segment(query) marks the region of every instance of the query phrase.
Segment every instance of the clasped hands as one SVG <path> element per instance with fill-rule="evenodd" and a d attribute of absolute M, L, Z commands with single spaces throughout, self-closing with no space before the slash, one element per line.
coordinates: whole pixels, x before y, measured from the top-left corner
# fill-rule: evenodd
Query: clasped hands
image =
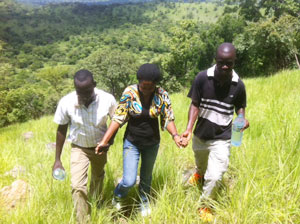
<path fill-rule="evenodd" d="M 98 143 L 97 144 L 97 145 L 95 149 L 95 154 L 97 154 L 101 155 L 108 152 L 110 145 L 111 144 L 100 142 Z"/>
<path fill-rule="evenodd" d="M 176 145 L 180 148 L 184 147 L 183 148 L 187 147 L 189 140 L 191 139 L 192 133 L 188 131 L 185 131 L 183 134 L 174 136 L 174 140 Z M 97 154 L 101 155 L 105 153 L 109 150 L 110 144 L 102 142 L 99 142 L 96 147 L 95 150 L 95 154 Z"/>
<path fill-rule="evenodd" d="M 177 135 L 173 138 L 176 144 L 179 148 L 183 148 L 187 147 L 190 139 L 191 139 L 192 133 L 193 132 L 186 131 L 180 135 Z"/>

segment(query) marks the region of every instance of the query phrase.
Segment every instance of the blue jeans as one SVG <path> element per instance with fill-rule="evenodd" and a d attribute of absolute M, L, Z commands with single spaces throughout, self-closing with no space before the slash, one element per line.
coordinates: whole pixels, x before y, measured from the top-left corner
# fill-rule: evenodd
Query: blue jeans
<path fill-rule="evenodd" d="M 146 196 L 150 194 L 151 183 L 152 179 L 152 173 L 157 154 L 159 146 L 159 144 L 154 145 L 150 146 L 138 146 L 133 144 L 129 141 L 126 138 L 123 145 L 123 177 L 121 181 L 117 186 L 114 191 L 115 196 L 122 198 L 126 196 L 131 187 L 135 185 L 136 181 L 138 167 L 140 156 L 141 155 L 140 181 L 139 187 L 139 191 L 140 197 L 143 202 L 148 202 L 148 197 Z"/>

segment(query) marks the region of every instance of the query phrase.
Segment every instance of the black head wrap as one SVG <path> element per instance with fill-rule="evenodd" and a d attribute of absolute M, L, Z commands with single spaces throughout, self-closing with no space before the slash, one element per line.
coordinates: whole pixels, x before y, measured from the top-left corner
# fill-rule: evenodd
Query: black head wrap
<path fill-rule="evenodd" d="M 147 64 L 149 63 L 141 65 L 137 73 L 137 79 L 140 81 L 152 81 L 156 83 L 160 81 L 161 79 L 161 74 L 160 70 L 158 66 L 154 64 Z"/>

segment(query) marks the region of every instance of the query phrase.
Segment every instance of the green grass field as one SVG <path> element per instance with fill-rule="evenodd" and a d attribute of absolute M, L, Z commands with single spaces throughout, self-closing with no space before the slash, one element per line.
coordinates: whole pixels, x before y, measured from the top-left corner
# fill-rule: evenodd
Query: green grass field
<path fill-rule="evenodd" d="M 230 166 L 223 179 L 223 187 L 219 190 L 215 201 L 211 202 L 214 207 L 214 223 L 273 223 L 300 223 L 300 126 L 300 96 L 299 92 L 300 82 L 300 70 L 295 71 L 285 71 L 268 78 L 260 78 L 244 79 L 247 88 L 248 104 L 246 115 L 250 123 L 250 128 L 245 132 L 242 146 L 238 148 L 232 148 Z M 0 188 L 11 184 L 15 179 L 4 174 L 18 164 L 26 168 L 25 174 L 21 174 L 18 178 L 27 181 L 32 187 L 30 198 L 22 205 L 10 211 L 0 205 L 0 223 L 75 223 L 70 184 L 69 167 L 70 145 L 64 148 L 62 158 L 67 174 L 66 180 L 62 182 L 54 180 L 51 175 L 51 170 L 54 160 L 54 151 L 46 150 L 46 144 L 55 141 L 56 125 L 52 122 L 53 116 L 48 116 L 37 120 L 0 129 Z M 153 173 L 152 206 L 152 213 L 150 217 L 142 218 L 136 210 L 132 209 L 124 215 L 115 214 L 111 204 L 112 194 L 115 180 L 122 175 L 122 140 L 124 129 L 122 128 L 108 154 L 109 159 L 106 168 L 106 176 L 103 194 L 103 204 L 101 209 L 97 209 L 94 201 L 92 201 L 92 223 L 151 223 L 156 224 L 165 223 L 192 224 L 201 222 L 197 213 L 197 209 L 200 205 L 199 197 L 201 192 L 197 187 L 185 187 L 182 183 L 182 175 L 184 171 L 193 167 L 194 163 L 191 145 L 184 149 L 178 149 L 167 132 L 161 133 L 162 139 L 159 153 Z M 179 132 L 183 132 L 186 126 L 188 108 L 190 101 L 186 96 L 187 90 L 171 96 L 176 118 L 176 122 Z M 137 193 L 135 187 L 130 193 L 127 203 L 136 205 Z M 22 134 L 31 130 L 35 136 L 27 142 L 23 140 Z"/>

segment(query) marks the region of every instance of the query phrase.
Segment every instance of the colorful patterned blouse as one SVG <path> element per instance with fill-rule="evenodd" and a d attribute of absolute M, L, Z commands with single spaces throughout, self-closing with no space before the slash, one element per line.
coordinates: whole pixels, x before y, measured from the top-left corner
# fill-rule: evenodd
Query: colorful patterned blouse
<path fill-rule="evenodd" d="M 112 120 L 117 122 L 122 125 L 123 125 L 128 121 L 130 117 L 136 117 L 142 114 L 142 106 L 138 89 L 138 85 L 136 84 L 127 87 L 124 91 L 121 97 L 118 105 Z M 160 114 L 160 118 L 161 130 L 165 130 L 169 122 L 174 120 L 174 114 L 171 106 L 171 102 L 167 92 L 160 87 L 156 87 L 154 95 L 149 111 L 149 116 L 153 118 L 157 118 Z"/>

